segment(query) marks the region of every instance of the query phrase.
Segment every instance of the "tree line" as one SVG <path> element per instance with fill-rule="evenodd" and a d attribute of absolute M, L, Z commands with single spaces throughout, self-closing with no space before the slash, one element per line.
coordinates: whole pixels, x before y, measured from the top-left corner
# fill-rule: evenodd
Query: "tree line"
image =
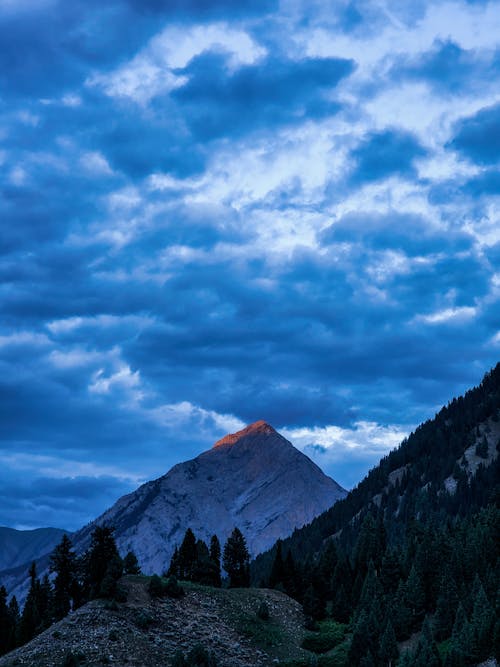
<path fill-rule="evenodd" d="M 0 586 L 0 656 L 28 642 L 51 625 L 92 599 L 102 598 L 125 602 L 125 593 L 119 582 L 123 574 L 140 574 L 141 570 L 136 555 L 130 550 L 122 560 L 118 551 L 112 526 L 96 526 L 92 533 L 89 549 L 79 558 L 75 552 L 70 538 L 65 534 L 50 556 L 49 573 L 39 579 L 35 562 L 29 569 L 29 589 L 22 612 L 14 595 L 8 602 L 8 595 L 4 586 Z M 180 547 L 175 550 L 168 569 L 164 574 L 170 578 L 170 591 L 182 590 L 176 584 L 177 579 L 218 587 L 222 585 L 221 563 L 227 574 L 229 587 L 249 586 L 249 554 L 244 537 L 239 529 L 235 528 L 227 540 L 222 551 L 217 535 L 212 536 L 209 547 L 188 528 Z"/>

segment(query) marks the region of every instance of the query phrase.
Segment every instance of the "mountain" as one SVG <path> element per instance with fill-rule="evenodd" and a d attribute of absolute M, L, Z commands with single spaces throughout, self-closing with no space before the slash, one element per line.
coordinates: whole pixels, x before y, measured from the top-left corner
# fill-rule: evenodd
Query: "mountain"
<path fill-rule="evenodd" d="M 234 527 L 238 526 L 245 536 L 251 554 L 255 555 L 271 546 L 278 538 L 287 536 L 296 528 L 302 526 L 346 495 L 346 491 L 324 473 L 308 458 L 264 421 L 258 421 L 236 433 L 225 436 L 210 449 L 192 460 L 178 464 L 162 477 L 143 485 L 134 492 L 121 498 L 95 521 L 74 535 L 75 548 L 80 551 L 85 548 L 95 525 L 109 524 L 115 527 L 115 535 L 120 551 L 125 554 L 130 548 L 135 552 L 145 573 L 161 572 L 167 567 L 174 548 L 181 543 L 186 530 L 189 526 L 199 538 L 208 541 L 214 533 L 223 544 Z"/>
<path fill-rule="evenodd" d="M 55 528 L 42 528 L 31 530 L 18 530 L 6 527 L 0 527 L 0 571 L 26 564 L 46 553 L 51 552 L 66 531 Z"/>
<path fill-rule="evenodd" d="M 259 421 L 236 433 L 225 436 L 210 449 L 192 460 L 176 465 L 165 475 L 140 487 L 134 492 L 124 496 L 98 518 L 71 536 L 76 551 L 82 553 L 87 549 L 94 526 L 106 524 L 114 526 L 117 544 L 123 556 L 131 549 L 135 552 L 145 573 L 162 572 L 167 568 L 175 546 L 180 544 L 188 526 L 200 538 L 208 542 L 213 534 L 217 534 L 222 545 L 236 525 L 245 535 L 250 553 L 254 555 L 272 546 L 276 539 L 286 537 L 296 528 L 302 526 L 346 495 L 346 491 L 267 423 Z M 0 580 L 9 591 L 24 599 L 27 583 L 26 568 L 17 568 L 0 572 Z M 39 572 L 46 566 L 46 559 L 40 563 Z"/>

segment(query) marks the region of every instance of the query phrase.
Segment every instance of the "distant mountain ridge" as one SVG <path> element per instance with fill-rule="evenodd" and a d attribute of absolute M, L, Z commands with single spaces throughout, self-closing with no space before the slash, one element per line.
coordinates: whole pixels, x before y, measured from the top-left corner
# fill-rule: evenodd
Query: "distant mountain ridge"
<path fill-rule="evenodd" d="M 66 531 L 56 528 L 41 528 L 30 530 L 18 530 L 7 527 L 0 527 L 0 571 L 17 567 L 28 563 L 46 553 L 52 551 L 56 544 L 61 540 L 62 536 Z"/>

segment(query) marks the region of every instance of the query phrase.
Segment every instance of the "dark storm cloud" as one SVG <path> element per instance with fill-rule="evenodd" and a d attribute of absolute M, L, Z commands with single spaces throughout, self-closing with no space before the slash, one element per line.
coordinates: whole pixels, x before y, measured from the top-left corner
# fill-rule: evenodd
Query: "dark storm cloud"
<path fill-rule="evenodd" d="M 490 165 L 497 164 L 500 160 L 500 103 L 483 109 L 472 116 L 460 120 L 456 125 L 454 138 L 448 143 L 450 147 L 472 161 L 484 165 Z"/>
<path fill-rule="evenodd" d="M 351 156 L 356 164 L 350 180 L 354 184 L 361 184 L 380 180 L 393 175 L 397 175 L 406 178 L 414 177 L 416 173 L 414 163 L 415 159 L 427 155 L 425 150 L 414 135 L 399 129 L 390 129 L 380 132 L 376 132 L 366 135 L 360 144 L 352 151 Z"/>
<path fill-rule="evenodd" d="M 308 59 L 298 61 L 266 59 L 254 65 L 243 66 L 232 73 L 228 71 L 226 58 L 215 53 L 196 57 L 182 73 L 189 76 L 188 83 L 172 92 L 172 96 L 181 104 L 187 115 L 188 122 L 195 136 L 205 140 L 223 136 L 238 136 L 253 129 L 268 129 L 284 124 L 301 122 L 306 118 L 315 119 L 336 113 L 339 108 L 339 104 L 329 100 L 326 94 L 354 70 L 354 63 L 350 60 L 336 58 Z"/>

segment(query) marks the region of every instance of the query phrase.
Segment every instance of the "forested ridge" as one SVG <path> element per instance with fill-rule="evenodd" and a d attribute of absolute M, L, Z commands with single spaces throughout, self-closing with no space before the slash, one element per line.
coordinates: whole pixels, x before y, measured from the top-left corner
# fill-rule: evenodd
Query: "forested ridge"
<path fill-rule="evenodd" d="M 260 556 L 252 564 L 253 584 L 281 588 L 302 602 L 313 632 L 316 622 L 326 618 L 336 625 L 337 634 L 322 648 L 339 646 L 322 659 L 324 665 L 387 665 L 391 664 L 426 665 L 472 665 L 499 654 L 500 631 L 499 616 L 500 475 L 499 471 L 500 363 L 486 375 L 480 385 L 448 403 L 435 417 L 418 427 L 399 447 L 383 459 L 348 496 L 305 527 Z"/>

